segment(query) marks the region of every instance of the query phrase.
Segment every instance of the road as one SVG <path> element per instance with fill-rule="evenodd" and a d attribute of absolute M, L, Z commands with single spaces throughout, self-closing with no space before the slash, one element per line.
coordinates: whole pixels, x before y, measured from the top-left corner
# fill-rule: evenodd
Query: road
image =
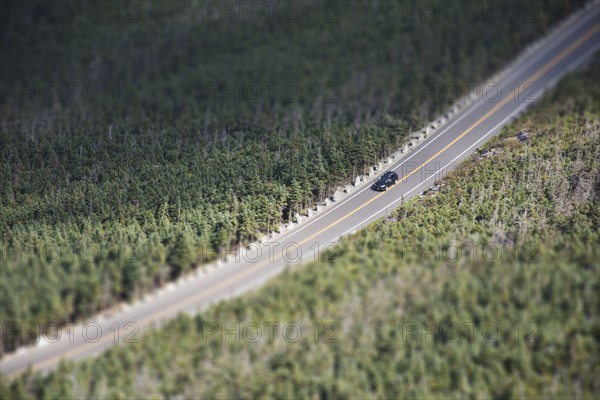
<path fill-rule="evenodd" d="M 77 360 L 96 355 L 118 342 L 123 342 L 129 333 L 134 335 L 128 338 L 139 338 L 143 330 L 183 312 L 196 312 L 214 303 L 259 286 L 291 264 L 312 259 L 343 236 L 354 232 L 389 213 L 403 201 L 420 194 L 442 176 L 499 132 L 502 127 L 540 97 L 544 91 L 566 73 L 580 66 L 600 48 L 599 8 L 597 3 L 583 17 L 564 26 L 524 59 L 519 59 L 497 83 L 503 92 L 496 98 L 497 91 L 491 88 L 484 97 L 465 107 L 412 151 L 387 168 L 398 172 L 402 181 L 385 192 L 372 191 L 367 184 L 295 228 L 259 246 L 251 248 L 245 257 L 225 263 L 207 273 L 192 275 L 141 301 L 116 312 L 111 316 L 88 321 L 85 332 L 81 329 L 83 325 L 63 331 L 60 339 L 50 340 L 4 357 L 0 364 L 1 375 L 12 377 L 30 366 L 35 370 L 47 371 L 56 367 L 61 359 Z"/>

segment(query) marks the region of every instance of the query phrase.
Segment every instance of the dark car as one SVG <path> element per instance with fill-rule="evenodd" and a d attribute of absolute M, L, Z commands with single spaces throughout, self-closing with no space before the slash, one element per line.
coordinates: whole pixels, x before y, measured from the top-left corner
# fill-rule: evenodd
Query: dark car
<path fill-rule="evenodd" d="M 398 182 L 398 174 L 393 171 L 387 171 L 373 184 L 372 189 L 379 191 L 385 191 L 391 186 Z"/>

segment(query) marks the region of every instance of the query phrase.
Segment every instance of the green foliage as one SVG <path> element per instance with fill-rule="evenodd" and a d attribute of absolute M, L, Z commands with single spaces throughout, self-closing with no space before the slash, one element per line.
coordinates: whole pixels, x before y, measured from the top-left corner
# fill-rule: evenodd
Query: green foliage
<path fill-rule="evenodd" d="M 168 129 L 153 137 L 113 131 L 109 137 L 99 132 L 92 141 L 86 134 L 45 136 L 31 141 L 3 136 L 0 154 L 2 198 L 1 244 L 3 253 L 0 320 L 39 323 L 78 318 L 110 305 L 122 298 L 131 298 L 187 271 L 198 263 L 211 260 L 222 245 L 229 248 L 257 237 L 258 233 L 273 230 L 294 212 L 303 212 L 316 201 L 323 200 L 333 186 L 351 178 L 352 170 L 362 173 L 368 159 L 358 157 L 344 164 L 330 162 L 332 152 L 341 159 L 361 152 L 361 147 L 373 142 L 379 143 L 385 153 L 392 151 L 408 130 L 394 126 L 343 128 L 323 135 L 316 129 L 305 130 L 302 135 L 287 132 L 276 135 L 256 132 L 254 137 L 242 140 L 239 131 L 222 137 L 219 143 Z M 9 350 L 15 343 L 3 343 Z"/>
<path fill-rule="evenodd" d="M 265 129 L 300 128 L 310 124 L 365 123 L 386 114 L 413 119 L 420 125 L 452 100 L 431 95 L 421 103 L 420 93 L 409 93 L 405 84 L 416 84 L 432 90 L 451 82 L 459 84 L 484 80 L 552 24 L 578 7 L 581 1 L 536 2 L 533 7 L 520 7 L 518 1 L 510 0 L 491 5 L 456 2 L 463 15 L 457 21 L 447 18 L 423 18 L 423 14 L 409 11 L 413 1 L 293 1 L 292 8 L 300 7 L 301 18 L 292 21 L 286 17 L 287 1 L 278 2 L 272 10 L 261 2 L 261 17 L 255 20 L 242 10 L 233 16 L 224 11 L 244 9 L 243 2 L 222 1 L 208 2 L 222 12 L 215 17 L 205 9 L 206 2 L 171 1 L 156 2 L 142 1 L 130 2 L 137 11 L 130 22 L 113 17 L 124 13 L 118 3 L 102 3 L 103 18 L 93 22 L 76 6 L 73 19 L 52 24 L 42 17 L 39 22 L 23 21 L 10 0 L 5 0 L 1 56 L 12 61 L 0 64 L 1 79 L 28 90 L 53 83 L 64 89 L 63 100 L 49 104 L 32 96 L 23 102 L 19 95 L 3 98 L 4 124 L 25 134 L 47 129 L 56 130 L 125 124 L 132 130 L 144 132 L 147 125 L 169 126 L 175 124 L 214 135 L 226 128 L 257 126 Z M 83 89 L 90 84 L 99 85 L 102 95 L 96 102 L 87 101 Z M 442 0 L 427 3 L 439 16 L 446 9 Z M 492 24 L 484 10 L 503 8 Z M 302 95 L 285 94 L 286 85 L 299 88 Z M 73 97 L 69 95 L 65 82 L 76 83 Z M 255 84 L 262 95 L 253 97 Z M 220 96 L 221 89 L 235 94 Z"/>
<path fill-rule="evenodd" d="M 449 100 L 433 96 L 424 100 L 403 90 L 409 83 L 437 87 L 448 82 L 466 83 L 489 75 L 555 21 L 577 6 L 569 2 L 542 3 L 533 22 L 519 23 L 507 12 L 492 26 L 480 16 L 473 21 L 443 22 L 422 21 L 418 15 L 405 19 L 403 5 L 393 1 L 334 3 L 336 21 L 308 18 L 292 24 L 278 12 L 274 20 L 264 18 L 257 22 L 204 19 L 201 4 L 192 2 L 139 2 L 135 22 L 114 21 L 116 2 L 102 2 L 104 18 L 92 24 L 78 8 L 71 19 L 52 24 L 46 17 L 32 22 L 11 8 L 16 2 L 6 1 L 1 11 L 3 20 L 0 51 L 2 84 L 16 84 L 16 96 L 5 92 L 0 100 L 0 246 L 3 257 L 0 273 L 0 321 L 28 324 L 77 320 L 123 300 L 130 300 L 213 258 L 220 247 L 233 247 L 253 239 L 330 195 L 333 187 L 365 172 L 368 165 L 399 147 L 411 130 L 444 108 Z M 305 95 L 296 102 L 277 96 L 269 102 L 265 92 L 259 101 L 224 101 L 218 96 L 202 96 L 203 84 L 264 84 L 269 82 L 298 84 Z M 74 97 L 46 102 L 42 92 L 53 84 L 69 94 L 68 83 L 77 83 Z M 99 85 L 103 95 L 94 103 L 83 98 L 80 88 L 91 83 Z M 5 341 L 0 353 L 13 350 L 20 342 Z M 299 2 L 306 13 L 323 3 Z M 337 93 L 334 99 L 329 97 L 332 83 Z M 40 96 L 25 95 L 32 90 Z"/>
<path fill-rule="evenodd" d="M 157 397 L 226 398 L 598 398 L 597 378 L 600 373 L 598 301 L 600 264 L 597 244 L 600 240 L 600 103 L 596 85 L 588 84 L 598 79 L 597 61 L 585 74 L 569 78 L 531 113 L 524 116 L 442 181 L 443 188 L 406 203 L 389 217 L 342 241 L 332 256 L 335 262 L 315 263 L 280 275 L 259 291 L 215 306 L 196 317 L 181 316 L 160 329 L 146 332 L 138 344 L 114 347 L 106 355 L 79 363 L 66 363 L 50 375 L 28 374 L 2 386 L 3 397 L 58 397 L 139 398 Z M 254 343 L 204 335 L 209 323 L 243 323 L 296 322 L 306 327 L 304 338 L 296 343 L 283 340 L 279 334 L 272 343 L 264 339 Z M 442 334 L 419 337 L 406 336 L 406 323 L 432 328 L 433 324 L 473 323 L 474 332 L 454 340 Z M 316 341 L 308 327 L 333 321 L 338 328 L 335 342 L 326 342 L 323 330 Z M 499 323 L 504 335 L 493 340 L 483 334 L 488 323 Z M 525 128 L 530 135 L 521 143 L 514 136 Z M 573 87 L 584 88 L 565 99 Z M 460 249 L 458 253 L 447 252 L 452 247 Z"/>

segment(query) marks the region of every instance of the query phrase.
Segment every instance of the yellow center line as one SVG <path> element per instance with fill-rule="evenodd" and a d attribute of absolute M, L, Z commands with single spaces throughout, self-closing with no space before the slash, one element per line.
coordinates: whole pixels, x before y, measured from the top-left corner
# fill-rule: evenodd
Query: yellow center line
<path fill-rule="evenodd" d="M 511 100 L 512 96 L 508 95 L 489 111 L 466 130 L 457 137 L 451 142 L 412 171 L 403 177 L 404 181 L 422 169 L 427 164 L 449 148 L 479 125 Z M 536 80 L 559 62 L 589 38 L 593 34 L 600 29 L 600 25 L 597 25 L 564 50 L 552 60 L 530 77 L 522 84 L 518 85 L 517 93 L 520 93 L 522 86 Z M 359 211 L 388 192 L 387 191 L 378 194 L 371 199 L 355 209 L 314 234 L 303 240 L 299 244 L 303 244 Z"/>
<path fill-rule="evenodd" d="M 254 265 L 203 292 L 200 292 L 190 297 L 181 303 L 174 304 L 150 316 L 144 318 L 138 322 L 139 326 L 150 322 L 158 320 L 165 315 L 177 309 L 182 309 L 198 301 L 202 300 L 234 283 L 238 282 L 247 276 L 260 269 L 272 262 L 268 258 L 267 260 Z M 536 80 L 561 61 L 583 43 L 591 36 L 600 30 L 600 24 L 597 24 L 541 68 L 523 83 L 519 85 L 518 90 L 522 90 L 521 86 Z M 427 164 L 449 148 L 479 125 L 511 100 L 512 96 L 508 95 L 483 116 L 451 142 L 412 171 L 402 178 L 405 180 L 419 171 Z M 346 219 L 389 192 L 389 191 L 380 193 L 361 205 L 317 232 L 299 242 L 300 245 L 304 244 L 339 223 Z M 89 349 L 84 345 L 64 353 L 64 354 L 52 357 L 33 365 L 33 369 L 41 369 L 58 361 L 63 357 L 75 356 Z M 91 345 L 98 346 L 112 339 L 111 335 L 107 335 Z M 282 257 L 280 254 L 276 259 Z M 120 332 L 123 329 L 119 329 L 119 338 Z"/>

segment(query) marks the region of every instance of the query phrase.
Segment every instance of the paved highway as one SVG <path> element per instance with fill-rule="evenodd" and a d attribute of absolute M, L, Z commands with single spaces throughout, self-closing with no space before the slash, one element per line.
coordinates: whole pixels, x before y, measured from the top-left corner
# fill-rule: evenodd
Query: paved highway
<path fill-rule="evenodd" d="M 123 342 L 125 338 L 139 328 L 133 337 L 139 339 L 141 330 L 152 326 L 181 312 L 195 312 L 213 303 L 256 287 L 283 270 L 287 265 L 311 259 L 342 236 L 353 232 L 386 215 L 403 201 L 421 193 L 449 170 L 499 132 L 502 127 L 541 96 L 542 92 L 569 71 L 583 64 L 600 48 L 600 8 L 596 2 L 582 17 L 563 27 L 548 38 L 544 44 L 513 65 L 497 83 L 503 92 L 496 99 L 496 91 L 490 87 L 488 95 L 465 107 L 412 151 L 387 168 L 398 172 L 402 181 L 385 192 L 371 191 L 369 183 L 290 231 L 262 244 L 260 253 L 254 246 L 245 257 L 224 264 L 204 274 L 195 274 L 140 302 L 126 307 L 110 316 L 94 320 L 95 325 L 87 325 L 87 340 L 79 327 L 63 331 L 60 339 L 52 343 L 48 341 L 7 356 L 0 363 L 1 375 L 12 376 L 23 371 L 29 366 L 36 370 L 46 371 L 55 368 L 61 359 L 77 360 L 96 355 L 117 342 Z M 101 328 L 102 332 L 99 336 L 97 328 Z"/>

